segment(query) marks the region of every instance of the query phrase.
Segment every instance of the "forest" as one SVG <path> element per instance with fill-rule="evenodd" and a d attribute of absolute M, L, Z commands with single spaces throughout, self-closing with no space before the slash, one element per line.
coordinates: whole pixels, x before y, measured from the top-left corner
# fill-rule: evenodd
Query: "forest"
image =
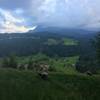
<path fill-rule="evenodd" d="M 78 34 L 74 35 L 73 33 L 71 34 L 62 34 L 43 32 L 45 33 L 35 33 L 11 34 L 1 34 L 0 37 L 0 50 L 1 62 L 1 66 L 13 68 L 13 67 L 17 68 L 20 64 L 21 65 L 24 67 L 22 68 L 23 70 L 26 64 L 27 68 L 29 63 L 30 66 L 30 62 L 32 66 L 31 67 L 34 67 L 34 65 L 37 61 L 37 64 L 40 64 L 41 62 L 46 63 L 51 66 L 52 66 L 52 70 L 56 70 L 59 68 L 63 70 L 68 69 L 68 68 L 63 69 L 65 65 L 66 66 L 72 69 L 75 69 L 75 73 L 77 71 L 82 73 L 89 72 L 97 74 L 98 69 L 96 61 L 96 43 L 96 38 L 98 34 Z M 55 69 L 56 65 L 58 68 L 56 68 Z M 11 65 L 8 64 L 10 63 Z M 2 64 L 3 62 L 3 66 Z M 32 69 L 34 68 L 30 68 Z M 9 61 L 10 60 L 12 61 Z M 16 64 L 13 64 L 14 63 Z M 5 65 L 6 64 L 8 65 Z"/>

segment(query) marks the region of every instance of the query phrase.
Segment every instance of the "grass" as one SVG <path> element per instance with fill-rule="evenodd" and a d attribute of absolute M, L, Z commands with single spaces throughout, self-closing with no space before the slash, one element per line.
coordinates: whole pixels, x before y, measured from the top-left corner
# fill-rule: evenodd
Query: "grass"
<path fill-rule="evenodd" d="M 53 68 L 55 70 L 53 71 L 61 72 L 67 74 L 77 74 L 78 73 L 75 67 L 75 65 L 79 58 L 79 56 L 65 57 L 59 57 L 51 58 L 43 54 L 38 54 L 34 55 L 30 57 L 31 56 L 27 57 L 18 57 L 17 59 L 18 63 L 20 63 L 27 64 L 29 60 L 29 58 L 33 57 L 32 58 L 34 64 L 34 61 L 37 61 L 37 63 L 43 62 L 47 64 Z"/>
<path fill-rule="evenodd" d="M 74 45 L 78 45 L 78 41 L 73 39 L 65 38 L 63 38 L 63 42 L 65 46 Z"/>
<path fill-rule="evenodd" d="M 57 45 L 61 42 L 57 40 L 52 38 L 50 38 L 43 44 L 52 45 Z"/>
<path fill-rule="evenodd" d="M 55 39 L 51 38 L 50 38 L 43 44 L 46 44 L 50 46 L 51 45 L 56 45 L 61 44 L 65 46 L 69 46 L 78 45 L 80 43 L 78 41 L 73 39 L 67 38 L 63 38 L 60 40 Z"/>
<path fill-rule="evenodd" d="M 95 76 L 77 75 L 73 75 L 63 74 L 59 72 L 54 73 L 50 73 L 49 75 L 49 79 L 47 81 L 43 80 L 36 74 L 31 71 L 21 71 L 9 69 L 1 69 L 0 72 L 0 100 L 100 100 L 100 76 Z"/>
<path fill-rule="evenodd" d="M 53 66 L 56 70 L 57 72 L 61 72 L 67 74 L 78 74 L 78 73 L 75 67 L 75 63 L 76 63 L 79 57 L 77 56 L 72 56 L 74 57 L 70 57 L 60 58 L 56 60 L 57 59 L 51 59 L 50 63 L 49 61 L 50 64 L 49 65 Z"/>

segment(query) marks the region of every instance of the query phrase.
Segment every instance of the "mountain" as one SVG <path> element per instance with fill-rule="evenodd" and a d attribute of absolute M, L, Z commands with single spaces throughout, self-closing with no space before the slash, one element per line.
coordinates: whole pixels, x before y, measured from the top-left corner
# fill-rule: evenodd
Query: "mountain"
<path fill-rule="evenodd" d="M 85 29 L 81 29 L 75 28 L 77 29 L 73 28 L 68 28 L 54 27 L 49 27 L 40 25 L 38 26 L 37 27 L 35 30 L 31 30 L 27 33 L 39 33 L 43 32 L 56 33 L 67 34 L 68 32 L 68 34 L 72 33 L 77 34 L 86 34 L 95 33 L 97 31 L 90 31 Z"/>
<path fill-rule="evenodd" d="M 30 32 L 27 32 L 38 36 L 43 36 L 41 37 L 45 36 L 43 37 L 51 36 L 53 36 L 51 35 L 58 37 L 56 36 L 60 37 L 61 35 L 67 37 L 68 38 L 72 38 L 78 40 L 83 42 L 81 43 L 84 43 L 89 42 L 90 44 L 90 39 L 91 41 L 94 37 L 95 39 L 95 35 L 96 36 L 98 32 L 96 31 L 91 31 L 83 29 L 74 29 L 68 28 L 54 27 L 49 27 L 40 25 L 38 26 L 37 27 L 35 30 L 28 31 Z"/>
<path fill-rule="evenodd" d="M 93 46 L 91 46 L 93 38 L 95 38 L 96 34 L 96 32 L 92 31 L 85 30 L 81 29 L 70 29 L 54 27 L 47 27 L 43 26 L 39 25 L 41 26 L 37 26 L 37 28 L 26 33 L 20 34 L 16 33 L 12 34 L 0 34 L 0 56 L 4 56 L 8 55 L 12 53 L 18 54 L 19 56 L 24 55 L 22 56 L 26 55 L 37 54 L 35 53 L 41 52 L 45 53 L 49 55 L 57 55 L 55 54 L 62 56 L 69 56 L 83 54 L 88 54 L 92 55 L 94 52 L 95 51 Z M 62 44 L 64 43 L 62 42 L 65 37 L 65 42 L 67 38 L 67 43 L 69 40 L 70 39 L 74 41 L 79 41 L 79 45 L 72 45 L 68 46 Z M 53 43 L 57 45 L 50 45 L 48 44 L 52 44 Z M 72 42 L 71 40 L 70 42 Z"/>
<path fill-rule="evenodd" d="M 74 39 L 84 38 L 88 38 L 89 39 L 95 37 L 95 35 L 99 32 L 97 31 L 91 31 L 83 29 L 74 29 L 68 28 L 54 27 L 48 27 L 40 25 L 38 26 L 37 27 L 35 30 L 31 30 L 27 33 L 30 33 L 40 35 L 45 35 L 43 36 L 49 35 L 53 35 L 51 34 L 55 35 L 53 34 L 58 35 L 63 35 L 67 37 L 76 38 Z"/>

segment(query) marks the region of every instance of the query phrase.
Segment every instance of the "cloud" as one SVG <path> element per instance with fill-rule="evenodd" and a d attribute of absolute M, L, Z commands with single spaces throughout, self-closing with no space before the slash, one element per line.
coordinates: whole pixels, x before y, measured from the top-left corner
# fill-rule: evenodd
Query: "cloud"
<path fill-rule="evenodd" d="M 31 29 L 35 29 L 37 27 L 30 27 L 25 25 L 25 19 L 23 18 L 18 17 L 20 18 L 18 18 L 14 16 L 13 17 L 13 13 L 9 11 L 1 9 L 0 8 L 0 13 L 2 16 L 0 18 L 1 21 L 0 26 L 0 33 L 18 33 L 16 32 L 20 33 L 27 32 Z M 15 11 L 16 13 L 21 14 L 22 12 L 22 11 L 18 9 L 18 10 Z"/>
<path fill-rule="evenodd" d="M 24 18 L 19 19 L 19 18 L 14 17 L 11 12 L 6 10 L 0 9 L 0 12 L 3 17 L 4 20 L 7 21 L 13 22 L 16 23 L 21 23 L 25 21 Z"/>
<path fill-rule="evenodd" d="M 84 29 L 91 28 L 100 28 L 100 0 L 8 0 L 0 0 L 0 20 L 6 23 L 8 20 L 12 26 L 12 22 L 15 26 L 20 27 L 22 26 L 26 28 L 29 27 L 31 27 L 40 25 L 40 24 L 49 26 L 53 27 L 54 26 L 58 27 L 73 28 L 86 28 Z M 2 25 L 0 25 L 0 30 L 2 27 Z"/>
<path fill-rule="evenodd" d="M 36 0 L 34 0 L 32 4 L 31 5 L 32 9 L 36 9 L 35 11 L 33 10 L 33 16 L 34 14 L 37 18 L 37 22 L 40 23 L 46 23 L 44 24 L 52 26 L 69 27 L 80 27 L 81 24 L 87 25 L 85 26 L 82 26 L 82 28 L 86 28 L 86 26 L 89 25 L 90 25 L 91 28 L 91 23 L 98 23 L 98 22 L 100 19 L 100 9 L 99 11 L 100 7 L 100 1 L 98 0 L 93 1 L 95 0 L 37 0 L 37 2 L 36 4 Z M 34 4 L 38 5 L 34 7 Z"/>
<path fill-rule="evenodd" d="M 16 8 L 22 8 L 22 9 L 25 9 L 26 11 L 29 10 L 30 7 L 31 1 L 33 1 L 33 0 L 0 0 L 0 6 L 2 9 L 15 10 Z M 35 0 L 34 0 L 35 1 Z"/>
<path fill-rule="evenodd" d="M 10 22 L 6 22 L 3 24 L 2 25 L 1 33 L 21 33 L 28 32 L 29 30 L 33 30 L 37 27 L 35 26 L 30 28 L 28 27 L 22 26 L 18 26 L 15 24 Z"/>

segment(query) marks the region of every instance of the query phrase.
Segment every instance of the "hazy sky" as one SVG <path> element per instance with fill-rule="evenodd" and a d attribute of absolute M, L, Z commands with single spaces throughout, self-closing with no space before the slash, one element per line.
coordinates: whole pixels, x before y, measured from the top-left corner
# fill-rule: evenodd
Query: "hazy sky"
<path fill-rule="evenodd" d="M 77 28 L 92 29 L 96 29 L 100 28 L 100 0 L 0 0 L 0 33 L 2 33 L 9 32 L 7 33 L 14 32 L 26 32 L 30 30 L 30 29 L 34 29 L 40 25 L 45 25 L 53 27 L 54 26 L 58 27 L 71 28 Z"/>

